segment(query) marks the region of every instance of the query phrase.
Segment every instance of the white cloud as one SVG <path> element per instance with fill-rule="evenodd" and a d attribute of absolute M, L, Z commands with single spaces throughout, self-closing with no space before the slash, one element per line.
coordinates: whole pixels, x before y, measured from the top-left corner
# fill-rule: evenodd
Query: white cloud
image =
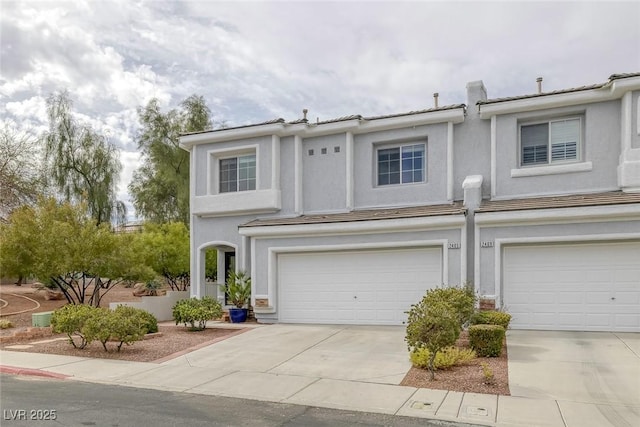
<path fill-rule="evenodd" d="M 156 96 L 164 108 L 171 108 L 193 93 L 205 95 L 217 120 L 233 125 L 280 117 L 291 119 L 300 118 L 302 108 L 309 108 L 311 117 L 324 119 L 349 114 L 382 114 L 431 107 L 433 92 L 440 92 L 440 104 L 465 103 L 465 83 L 483 79 L 492 98 L 535 92 L 535 77 L 544 76 L 545 89 L 552 90 L 605 81 L 611 73 L 640 71 L 640 2 L 229 2 L 207 1 L 171 2 L 113 0 L 48 2 L 4 1 L 1 20 L 0 118 L 36 126 L 45 126 L 44 100 L 53 91 L 69 88 L 77 110 L 97 129 L 110 135 L 123 150 L 127 173 L 123 173 L 120 191 L 123 196 L 137 158 L 135 136 L 138 128 L 136 108 Z"/>

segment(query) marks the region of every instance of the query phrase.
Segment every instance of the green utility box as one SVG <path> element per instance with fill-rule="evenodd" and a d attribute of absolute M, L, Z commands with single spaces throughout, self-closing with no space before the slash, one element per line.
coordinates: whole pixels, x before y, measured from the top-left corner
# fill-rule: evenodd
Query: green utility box
<path fill-rule="evenodd" d="M 50 312 L 33 313 L 32 316 L 32 326 L 35 327 L 46 327 L 50 326 L 51 321 L 52 311 L 48 311 Z"/>

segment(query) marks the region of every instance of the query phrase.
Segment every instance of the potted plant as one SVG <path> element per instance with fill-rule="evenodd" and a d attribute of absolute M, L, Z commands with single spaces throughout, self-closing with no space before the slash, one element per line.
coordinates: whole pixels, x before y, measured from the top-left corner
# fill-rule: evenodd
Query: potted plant
<path fill-rule="evenodd" d="M 251 293 L 251 279 L 245 272 L 241 271 L 236 272 L 230 271 L 225 285 L 221 285 L 223 290 L 227 296 L 227 301 L 236 308 L 230 308 L 229 314 L 232 323 L 238 323 L 246 321 L 248 309 L 248 305 L 250 301 Z"/>

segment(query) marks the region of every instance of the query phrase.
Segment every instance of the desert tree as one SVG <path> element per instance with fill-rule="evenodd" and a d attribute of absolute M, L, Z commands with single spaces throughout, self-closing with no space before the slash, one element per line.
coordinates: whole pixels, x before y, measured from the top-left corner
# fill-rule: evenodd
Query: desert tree
<path fill-rule="evenodd" d="M 138 148 L 142 151 L 142 164 L 134 173 L 129 189 L 137 214 L 149 221 L 159 223 L 179 221 L 188 226 L 189 220 L 189 153 L 179 147 L 179 138 L 181 134 L 208 130 L 212 128 L 211 113 L 202 96 L 192 95 L 182 102 L 179 108 L 162 113 L 158 99 L 153 99 L 144 107 L 138 108 L 138 113 L 141 129 L 137 137 Z"/>
<path fill-rule="evenodd" d="M 34 206 L 24 206 L 11 213 L 7 222 L 1 225 L 0 246 L 0 269 L 4 272 L 33 276 L 45 283 L 60 290 L 69 303 L 99 306 L 103 296 L 126 277 L 132 277 L 131 263 L 140 261 L 131 256 L 130 248 L 124 243 L 122 235 L 113 232 L 109 224 L 105 223 L 96 226 L 94 219 L 88 216 L 86 206 L 57 201 L 52 198 L 43 198 Z"/>
<path fill-rule="evenodd" d="M 39 195 L 43 193 L 45 189 L 39 153 L 40 149 L 39 139 L 30 132 L 18 129 L 14 123 L 5 122 L 0 125 L 0 220 L 6 221 L 10 213 L 21 206 L 33 204 Z"/>
<path fill-rule="evenodd" d="M 47 112 L 49 123 L 49 129 L 44 136 L 45 146 L 45 161 L 52 186 L 57 190 L 64 200 L 73 202 L 84 201 L 96 224 L 115 222 L 122 223 L 127 214 L 124 203 L 116 199 L 117 184 L 122 167 L 120 162 L 118 149 L 108 138 L 92 129 L 89 125 L 79 122 L 72 113 L 72 103 L 67 92 L 52 94 L 47 101 Z"/>

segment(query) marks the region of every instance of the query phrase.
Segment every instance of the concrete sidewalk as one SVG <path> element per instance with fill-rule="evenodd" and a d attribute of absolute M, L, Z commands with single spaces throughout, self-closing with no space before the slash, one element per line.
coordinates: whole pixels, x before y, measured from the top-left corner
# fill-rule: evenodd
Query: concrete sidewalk
<path fill-rule="evenodd" d="M 307 340 L 297 338 L 276 352 L 268 343 L 275 342 L 296 332 L 296 327 L 270 327 L 253 330 L 163 363 L 146 363 L 5 351 L 0 351 L 0 365 L 8 372 L 7 367 L 44 371 L 67 376 L 72 380 L 209 395 L 223 396 L 351 410 L 401 415 L 494 426 L 603 427 L 640 426 L 640 406 L 584 403 L 579 401 L 489 395 L 414 388 L 396 385 L 406 360 L 397 360 L 389 353 L 379 358 L 390 358 L 384 372 L 372 373 L 369 365 L 358 349 L 368 338 L 366 329 L 319 327 L 315 330 L 308 326 L 303 330 Z M 319 361 L 330 356 L 338 357 L 332 372 L 313 367 L 322 365 Z M 394 339 L 373 328 L 370 332 L 392 348 Z M 330 353 L 333 342 L 340 342 L 347 347 L 339 355 Z M 349 358 L 352 366 L 362 365 L 353 371 L 343 369 Z M 245 355 L 234 354 L 234 348 L 245 348 Z M 304 364 L 307 372 L 300 371 Z"/>

